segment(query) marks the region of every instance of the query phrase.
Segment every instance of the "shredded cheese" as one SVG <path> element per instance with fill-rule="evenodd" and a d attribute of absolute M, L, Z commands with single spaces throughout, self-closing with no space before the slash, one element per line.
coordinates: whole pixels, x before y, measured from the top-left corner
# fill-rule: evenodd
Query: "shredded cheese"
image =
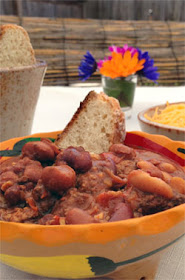
<path fill-rule="evenodd" d="M 155 111 L 153 115 L 154 116 L 148 116 L 146 112 L 144 115 L 144 117 L 149 120 L 153 122 L 154 122 L 170 126 L 185 128 L 185 103 L 171 104 L 170 105 L 168 101 L 166 104 L 166 107 L 163 109 L 159 109 L 159 107 L 156 107 Z"/>

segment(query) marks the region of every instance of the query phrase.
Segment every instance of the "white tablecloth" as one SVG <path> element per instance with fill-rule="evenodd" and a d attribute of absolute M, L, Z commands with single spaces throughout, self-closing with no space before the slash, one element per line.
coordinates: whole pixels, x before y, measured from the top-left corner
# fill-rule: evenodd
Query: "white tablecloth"
<path fill-rule="evenodd" d="M 66 125 L 79 105 L 80 101 L 82 101 L 90 90 L 94 90 L 98 92 L 102 90 L 100 87 L 83 87 L 79 88 L 75 87 L 42 87 L 35 115 L 32 131 L 32 133 L 41 132 L 45 132 L 62 130 Z M 185 101 L 185 86 L 182 87 L 137 87 L 132 113 L 132 117 L 126 121 L 126 130 L 129 131 L 140 130 L 139 124 L 137 118 L 137 114 L 142 110 L 148 107 L 168 102 Z M 158 272 L 156 276 L 156 280 L 185 280 L 185 240 L 183 239 L 173 246 L 171 248 L 164 256 L 163 260 L 161 262 Z M 44 280 L 49 278 L 40 277 L 25 273 L 9 267 L 1 263 L 0 280 Z M 137 278 L 132 280 L 138 280 Z"/>

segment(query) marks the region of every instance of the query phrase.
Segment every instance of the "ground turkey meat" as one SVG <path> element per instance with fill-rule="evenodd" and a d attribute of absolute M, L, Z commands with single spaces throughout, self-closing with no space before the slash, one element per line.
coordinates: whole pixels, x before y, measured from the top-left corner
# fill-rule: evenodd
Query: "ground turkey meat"
<path fill-rule="evenodd" d="M 154 194 L 143 192 L 135 188 L 130 187 L 124 191 L 124 196 L 126 203 L 127 201 L 133 210 L 134 216 L 134 217 L 138 217 L 157 213 L 171 208 L 181 204 L 185 203 L 185 195 L 181 194 L 177 192 L 174 192 L 174 196 L 170 200 L 162 196 L 160 196 L 156 194 Z"/>
<path fill-rule="evenodd" d="M 14 208 L 4 209 L 0 209 L 0 220 L 2 220 L 12 222 L 23 222 L 32 218 L 34 218 L 38 216 L 38 211 L 33 209 L 29 207 L 20 208 L 16 207 Z"/>
<path fill-rule="evenodd" d="M 60 199 L 55 205 L 55 206 L 52 211 L 52 214 L 61 216 L 61 217 L 65 216 L 68 211 L 73 208 L 79 208 L 83 210 L 87 210 L 91 208 L 93 206 L 94 202 L 94 197 L 90 194 L 82 192 L 80 192 L 75 188 L 73 188 L 69 190 L 67 194 Z"/>
<path fill-rule="evenodd" d="M 116 167 L 115 163 L 111 160 L 97 160 L 92 162 L 92 167 L 89 171 L 84 174 L 79 174 L 78 178 L 77 179 L 77 184 L 79 191 L 94 194 L 94 195 L 102 192 L 106 190 L 110 190 L 113 187 L 122 187 L 125 185 L 126 181 L 116 175 Z"/>

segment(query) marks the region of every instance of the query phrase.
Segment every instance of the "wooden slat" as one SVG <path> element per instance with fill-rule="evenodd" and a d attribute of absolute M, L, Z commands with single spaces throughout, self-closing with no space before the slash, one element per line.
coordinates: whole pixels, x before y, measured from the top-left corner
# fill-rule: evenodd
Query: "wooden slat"
<path fill-rule="evenodd" d="M 66 18 L 94 18 L 99 19 L 124 20 L 147 20 L 151 19 L 159 21 L 171 20 L 178 21 L 185 21 L 185 1 L 183 0 L 113 0 L 79 0 L 81 1 L 73 0 L 1 0 L 1 14 L 10 15 L 17 15 L 16 2 L 22 4 L 22 12 L 21 12 L 24 16 L 41 17 L 51 17 L 55 18 L 59 17 Z"/>
<path fill-rule="evenodd" d="M 160 76 L 158 83 L 160 85 L 185 85 L 185 23 L 181 22 L 145 21 L 129 21 L 107 20 L 79 19 L 61 18 L 53 19 L 49 18 L 23 17 L 22 22 L 23 27 L 28 31 L 31 41 L 36 53 L 36 57 L 47 62 L 48 67 L 44 81 L 44 85 L 67 85 L 75 83 L 79 83 L 78 71 L 78 67 L 83 56 L 88 49 L 93 54 L 97 61 L 109 55 L 108 46 L 113 45 L 123 46 L 125 43 L 149 52 L 159 70 Z M 1 16 L 1 24 L 10 23 L 18 24 L 19 20 L 18 17 L 10 16 Z M 87 82 L 100 82 L 100 76 L 97 71 Z M 155 84 L 144 78 L 138 80 L 140 85 L 152 85 Z"/>

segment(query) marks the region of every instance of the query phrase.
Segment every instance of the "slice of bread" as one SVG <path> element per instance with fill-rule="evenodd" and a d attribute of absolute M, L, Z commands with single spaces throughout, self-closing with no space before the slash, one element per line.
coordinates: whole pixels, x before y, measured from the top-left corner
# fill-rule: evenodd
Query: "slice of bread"
<path fill-rule="evenodd" d="M 121 110 L 119 103 L 115 98 L 109 97 L 103 93 L 98 94 L 93 91 L 91 91 L 80 105 L 76 112 L 73 116 L 71 120 L 65 128 L 63 132 L 59 135 L 55 143 L 59 148 L 66 148 L 70 146 L 82 146 L 86 150 L 93 153 L 100 153 L 108 151 L 110 146 L 114 143 L 119 143 L 123 141 L 125 137 L 125 121 L 124 114 Z"/>
<path fill-rule="evenodd" d="M 27 32 L 26 33 L 25 29 L 17 25 L 9 24 L 5 25 L 0 26 L 0 68 L 9 68 L 32 65 L 36 63 L 35 55 Z"/>

